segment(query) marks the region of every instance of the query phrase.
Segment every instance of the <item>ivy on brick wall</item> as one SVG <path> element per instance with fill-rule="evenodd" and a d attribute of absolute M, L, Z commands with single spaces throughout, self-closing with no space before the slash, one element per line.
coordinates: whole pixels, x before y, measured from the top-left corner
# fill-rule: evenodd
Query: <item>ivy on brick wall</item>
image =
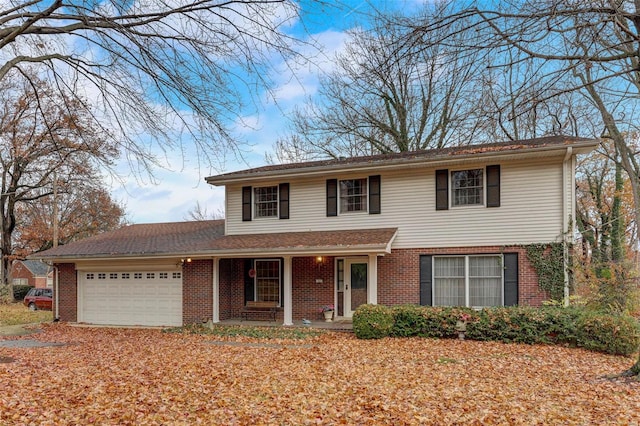
<path fill-rule="evenodd" d="M 535 244 L 525 245 L 527 256 L 538 276 L 539 287 L 548 293 L 551 299 L 557 301 L 563 300 L 564 294 L 564 244 L 560 242 L 553 242 L 551 243 Z"/>

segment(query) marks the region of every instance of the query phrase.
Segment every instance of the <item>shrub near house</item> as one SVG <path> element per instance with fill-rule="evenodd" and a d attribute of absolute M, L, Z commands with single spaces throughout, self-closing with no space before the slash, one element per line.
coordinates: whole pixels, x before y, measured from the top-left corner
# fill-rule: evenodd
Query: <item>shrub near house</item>
<path fill-rule="evenodd" d="M 640 348 L 640 325 L 634 317 L 614 315 L 578 308 L 564 308 L 550 307 L 540 308 L 520 307 L 488 308 L 478 311 L 466 308 L 446 307 L 423 307 L 411 305 L 388 307 L 377 305 L 362 305 L 355 313 L 353 319 L 353 328 L 357 338 L 370 339 L 389 337 L 406 337 L 415 336 L 431 338 L 451 338 L 458 337 L 459 331 L 455 328 L 461 317 L 466 319 L 465 337 L 470 339 L 533 344 L 564 344 L 617 355 L 630 355 Z"/>

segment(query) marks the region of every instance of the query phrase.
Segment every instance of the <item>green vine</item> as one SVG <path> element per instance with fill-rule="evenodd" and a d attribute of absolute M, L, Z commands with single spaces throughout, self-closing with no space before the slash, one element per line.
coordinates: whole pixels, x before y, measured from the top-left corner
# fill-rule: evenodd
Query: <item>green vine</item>
<path fill-rule="evenodd" d="M 564 244 L 559 242 L 554 242 L 550 243 L 525 245 L 527 256 L 538 276 L 538 283 L 540 288 L 547 292 L 552 300 L 557 301 L 562 301 L 564 297 Z"/>

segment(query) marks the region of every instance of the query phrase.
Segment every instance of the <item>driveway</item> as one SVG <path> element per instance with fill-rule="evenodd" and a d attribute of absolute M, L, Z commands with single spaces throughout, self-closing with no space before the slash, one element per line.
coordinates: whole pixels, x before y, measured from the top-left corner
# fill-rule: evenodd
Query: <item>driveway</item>
<path fill-rule="evenodd" d="M 121 329 L 72 327 L 64 324 L 54 324 L 31 336 L 0 336 L 0 340 L 32 340 L 66 345 L 49 347 L 0 347 L 0 394 L 0 424 L 36 424 L 40 425 L 93 424 L 141 425 L 150 424 L 557 424 L 640 424 L 640 383 L 608 380 L 603 376 L 625 370 L 635 360 L 568 348 L 451 340 L 405 339 L 359 341 L 350 333 L 327 333 L 307 339 L 262 339 L 166 333 L 155 329 Z"/>

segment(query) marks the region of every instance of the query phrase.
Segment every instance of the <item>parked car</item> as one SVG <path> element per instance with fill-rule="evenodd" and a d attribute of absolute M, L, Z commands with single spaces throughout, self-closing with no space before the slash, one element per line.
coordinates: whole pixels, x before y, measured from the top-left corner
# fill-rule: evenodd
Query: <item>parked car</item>
<path fill-rule="evenodd" d="M 52 298 L 53 296 L 52 289 L 42 288 L 31 288 L 27 294 L 24 299 L 24 305 L 28 307 L 31 311 L 40 310 L 52 310 Z"/>

